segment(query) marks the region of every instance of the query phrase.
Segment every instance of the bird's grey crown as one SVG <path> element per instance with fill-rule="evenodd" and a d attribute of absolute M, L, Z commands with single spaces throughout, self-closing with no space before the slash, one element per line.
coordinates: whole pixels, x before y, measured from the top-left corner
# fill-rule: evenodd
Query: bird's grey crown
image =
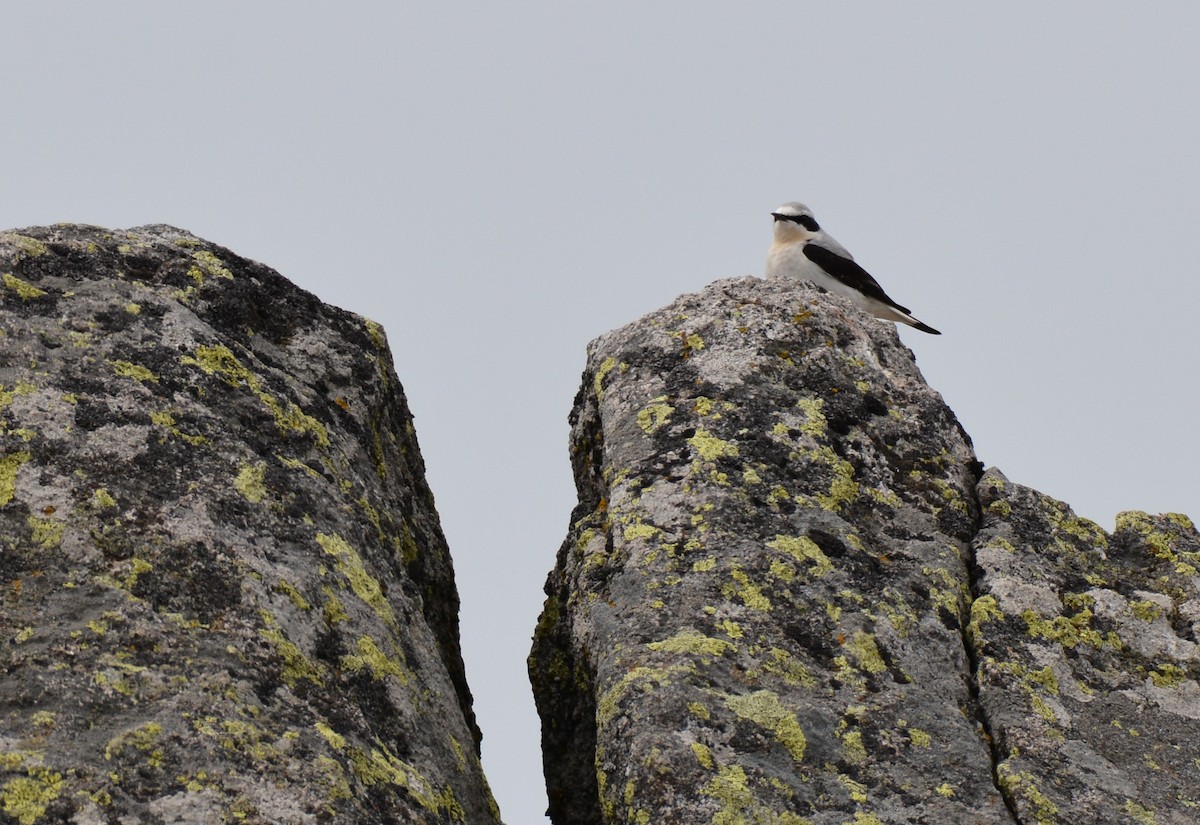
<path fill-rule="evenodd" d="M 787 216 L 812 215 L 812 211 L 805 204 L 798 202 L 789 202 L 783 204 L 771 213 Z"/>

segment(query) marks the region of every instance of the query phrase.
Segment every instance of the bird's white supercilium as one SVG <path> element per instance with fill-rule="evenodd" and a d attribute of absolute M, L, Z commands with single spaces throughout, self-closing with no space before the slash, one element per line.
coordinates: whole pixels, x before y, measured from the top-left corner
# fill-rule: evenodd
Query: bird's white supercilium
<path fill-rule="evenodd" d="M 856 304 L 878 318 L 903 323 L 927 333 L 936 334 L 940 332 L 914 318 L 908 309 L 892 300 L 873 277 L 857 263 L 846 249 L 820 227 L 809 208 L 800 202 L 788 202 L 771 213 L 774 219 L 774 240 L 767 255 L 766 278 L 792 278 L 810 281 L 827 290 L 850 298 Z"/>

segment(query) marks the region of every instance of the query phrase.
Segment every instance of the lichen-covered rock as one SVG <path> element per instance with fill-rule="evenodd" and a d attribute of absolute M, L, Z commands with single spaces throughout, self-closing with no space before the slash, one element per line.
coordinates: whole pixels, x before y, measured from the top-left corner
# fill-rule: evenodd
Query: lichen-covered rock
<path fill-rule="evenodd" d="M 498 822 L 477 758 L 478 739 L 458 646 L 457 598 L 449 555 L 426 482 L 410 415 L 378 325 L 326 305 L 271 270 L 177 229 L 156 225 L 123 232 L 65 225 L 0 234 L 0 823 L 405 823 Z"/>
<path fill-rule="evenodd" d="M 554 825 L 831 825 L 1033 823 L 1180 825 L 1200 821 L 1200 537 L 1187 517 L 1122 513 L 1112 537 L 1055 500 L 982 470 L 953 414 L 925 383 L 893 328 L 808 285 L 737 278 L 713 284 L 594 342 L 572 416 L 571 450 L 580 501 L 551 575 L 529 668 L 543 725 L 545 770 Z"/>
<path fill-rule="evenodd" d="M 999 779 L 1023 822 L 1192 824 L 1200 820 L 1200 555 L 1200 535 L 1184 515 L 1151 516 L 1138 512 L 1121 513 L 1112 536 L 1048 496 L 1010 482 L 990 469 L 979 486 L 984 521 L 973 547 L 980 570 L 969 633 L 978 667 L 981 702 L 995 740 Z"/>
<path fill-rule="evenodd" d="M 551 816 L 555 824 L 618 823 L 757 825 L 1010 822 L 1012 817 L 995 782 L 964 640 L 970 599 L 969 549 L 979 515 L 974 491 L 980 471 L 968 439 L 938 394 L 926 385 L 894 329 L 807 285 L 744 278 L 717 282 L 592 343 L 572 422 L 571 448 L 580 501 L 547 586 L 546 606 L 536 633 L 530 669 L 542 721 Z"/>

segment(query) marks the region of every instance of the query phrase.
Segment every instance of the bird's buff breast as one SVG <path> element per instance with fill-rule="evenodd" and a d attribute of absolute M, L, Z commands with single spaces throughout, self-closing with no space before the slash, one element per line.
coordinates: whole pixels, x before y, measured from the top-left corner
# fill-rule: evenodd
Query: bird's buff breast
<path fill-rule="evenodd" d="M 793 278 L 813 281 L 820 286 L 832 288 L 835 283 L 824 271 L 803 254 L 803 243 L 774 243 L 769 250 L 767 259 L 766 274 L 767 278 Z"/>

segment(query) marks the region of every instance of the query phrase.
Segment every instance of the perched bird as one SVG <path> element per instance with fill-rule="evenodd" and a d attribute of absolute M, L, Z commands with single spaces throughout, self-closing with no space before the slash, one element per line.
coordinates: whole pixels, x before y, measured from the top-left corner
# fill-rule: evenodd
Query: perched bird
<path fill-rule="evenodd" d="M 856 304 L 878 318 L 903 323 L 930 334 L 941 334 L 936 330 L 914 318 L 908 309 L 892 300 L 873 277 L 857 263 L 846 249 L 820 227 L 809 208 L 801 203 L 789 201 L 771 213 L 774 219 L 774 241 L 769 250 L 766 267 L 766 278 L 791 278 L 807 280 L 832 292 L 849 297 Z"/>

